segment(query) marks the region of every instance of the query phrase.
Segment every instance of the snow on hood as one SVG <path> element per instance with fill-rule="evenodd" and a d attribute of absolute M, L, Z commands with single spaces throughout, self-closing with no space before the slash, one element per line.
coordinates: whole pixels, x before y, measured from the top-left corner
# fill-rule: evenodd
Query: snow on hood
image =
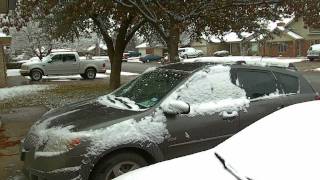
<path fill-rule="evenodd" d="M 47 118 L 46 120 L 37 122 L 31 129 L 29 133 L 36 135 L 39 139 L 36 149 L 36 156 L 52 156 L 69 151 L 67 146 L 71 140 L 77 138 L 87 140 L 92 144 L 88 148 L 88 155 L 98 155 L 106 150 L 119 145 L 130 143 L 152 143 L 159 144 L 163 142 L 165 138 L 169 136 L 169 133 L 166 127 L 166 118 L 161 109 L 158 109 L 151 115 L 138 120 L 132 119 L 124 120 L 118 123 L 113 124 L 104 128 L 81 131 L 77 132 L 73 131 L 74 125 L 64 126 L 50 126 L 51 122 L 65 116 L 78 113 L 82 109 L 75 109 Z M 38 148 L 43 145 L 45 145 L 43 149 Z"/>
<path fill-rule="evenodd" d="M 183 101 L 190 104 L 190 116 L 199 115 L 212 114 L 223 111 L 236 111 L 243 110 L 249 106 L 249 101 L 246 96 L 246 92 L 242 89 L 236 85 L 231 82 L 230 73 L 230 66 L 217 65 L 208 67 L 196 73 L 183 85 L 170 96 L 162 105 L 162 107 L 166 106 L 166 103 L 170 103 L 170 101 L 178 100 Z"/>
<path fill-rule="evenodd" d="M 102 152 L 113 147 L 124 144 L 133 143 L 152 143 L 159 144 L 163 142 L 165 138 L 169 137 L 169 133 L 166 127 L 166 118 L 162 110 L 158 109 L 151 115 L 143 118 L 139 120 L 130 119 L 117 124 L 115 124 L 107 128 L 93 131 L 90 132 L 91 136 L 92 144 L 88 151 L 88 154 L 93 155 L 98 155 Z"/>
<path fill-rule="evenodd" d="M 319 129 L 320 125 L 319 116 L 320 101 L 314 101 L 291 106 L 278 111 L 258 121 L 227 140 L 213 149 L 206 151 L 183 157 L 163 162 L 133 171 L 116 178 L 116 180 L 153 180 L 176 179 L 191 180 L 198 179 L 205 180 L 209 179 L 228 180 L 235 180 L 236 178 L 226 171 L 222 165 L 213 154 L 217 153 L 239 174 L 254 180 L 291 180 L 314 179 L 320 179 L 319 169 L 320 155 L 319 157 L 320 147 L 317 143 L 320 133 Z"/>

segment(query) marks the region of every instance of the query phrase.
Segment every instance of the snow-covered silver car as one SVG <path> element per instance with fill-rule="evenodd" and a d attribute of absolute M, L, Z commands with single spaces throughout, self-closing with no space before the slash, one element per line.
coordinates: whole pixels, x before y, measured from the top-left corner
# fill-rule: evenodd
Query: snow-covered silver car
<path fill-rule="evenodd" d="M 172 64 L 148 71 L 110 94 L 94 99 L 73 104 L 48 112 L 37 122 L 32 127 L 21 145 L 21 158 L 24 162 L 24 172 L 31 179 L 45 179 L 50 180 L 77 179 L 108 180 L 135 169 L 162 161 L 210 149 L 259 119 L 277 110 L 292 104 L 313 100 L 318 97 L 307 81 L 296 72 L 284 69 L 241 65 L 221 65 L 197 62 L 199 63 L 182 63 Z"/>

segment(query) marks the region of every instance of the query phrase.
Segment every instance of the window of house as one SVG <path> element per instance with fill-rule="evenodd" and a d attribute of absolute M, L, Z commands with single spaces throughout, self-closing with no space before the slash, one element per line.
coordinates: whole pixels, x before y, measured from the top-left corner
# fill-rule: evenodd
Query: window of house
<path fill-rule="evenodd" d="M 320 33 L 320 28 L 319 27 L 315 28 L 314 27 L 310 27 L 309 30 L 310 33 Z"/>
<path fill-rule="evenodd" d="M 310 45 L 319 44 L 320 44 L 320 40 L 310 40 Z"/>
<path fill-rule="evenodd" d="M 271 72 L 267 71 L 239 70 L 238 73 L 239 86 L 245 90 L 248 98 L 253 99 L 269 95 L 276 92 L 277 90 L 275 78 Z"/>
<path fill-rule="evenodd" d="M 288 49 L 288 43 L 280 43 L 278 46 L 278 51 L 281 53 L 286 52 Z"/>

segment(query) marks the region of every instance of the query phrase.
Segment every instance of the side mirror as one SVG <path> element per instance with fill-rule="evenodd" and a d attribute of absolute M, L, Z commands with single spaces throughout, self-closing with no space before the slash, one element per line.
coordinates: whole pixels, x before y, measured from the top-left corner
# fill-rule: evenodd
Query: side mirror
<path fill-rule="evenodd" d="M 190 113 L 190 105 L 187 103 L 182 101 L 176 100 L 172 100 L 174 101 L 171 101 L 167 103 L 162 104 L 161 107 L 167 115 L 168 114 L 172 115 L 181 114 L 186 114 Z"/>

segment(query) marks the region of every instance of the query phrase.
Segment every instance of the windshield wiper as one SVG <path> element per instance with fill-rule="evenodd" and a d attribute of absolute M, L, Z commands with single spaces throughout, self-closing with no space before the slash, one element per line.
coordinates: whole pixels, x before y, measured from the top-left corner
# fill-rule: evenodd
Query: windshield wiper
<path fill-rule="evenodd" d="M 215 153 L 216 158 L 220 161 L 226 171 L 228 172 L 234 177 L 238 180 L 254 180 L 252 179 L 247 177 L 243 177 L 238 174 L 230 165 L 226 163 L 225 159 L 222 157 L 217 153 Z"/>
<path fill-rule="evenodd" d="M 127 108 L 132 109 L 132 108 L 130 105 L 129 106 L 127 102 L 119 98 L 115 97 L 115 101 L 116 100 L 120 102 L 126 106 Z"/>

